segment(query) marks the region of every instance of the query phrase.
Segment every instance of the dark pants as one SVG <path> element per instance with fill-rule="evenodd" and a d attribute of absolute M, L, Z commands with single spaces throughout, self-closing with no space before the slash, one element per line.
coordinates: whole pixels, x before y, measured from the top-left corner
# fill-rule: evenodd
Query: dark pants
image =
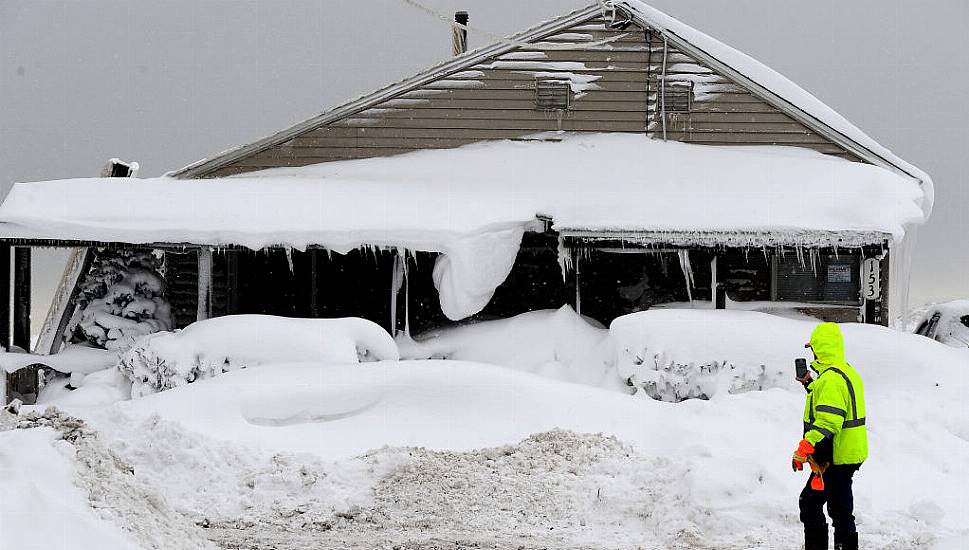
<path fill-rule="evenodd" d="M 856 539 L 856 529 L 853 512 L 852 477 L 861 465 L 831 465 L 823 474 L 824 491 L 811 490 L 810 483 L 814 477 L 812 473 L 799 498 L 800 518 L 805 527 L 806 548 L 827 548 L 827 524 L 822 507 L 827 504 L 828 514 L 831 518 L 835 533 L 835 541 Z"/>

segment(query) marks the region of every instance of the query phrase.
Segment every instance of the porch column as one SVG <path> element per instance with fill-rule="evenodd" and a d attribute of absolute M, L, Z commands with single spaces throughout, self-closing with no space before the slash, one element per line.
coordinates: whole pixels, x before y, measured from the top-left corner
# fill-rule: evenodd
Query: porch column
<path fill-rule="evenodd" d="M 31 248 L 17 246 L 15 250 L 14 267 L 14 312 L 13 345 L 18 346 L 29 352 L 30 350 L 31 326 Z"/>
<path fill-rule="evenodd" d="M 581 315 L 581 284 L 580 267 L 581 255 L 576 250 L 574 258 L 575 291 L 575 306 L 574 308 L 577 314 Z"/>
<path fill-rule="evenodd" d="M 11 305 L 10 279 L 11 257 L 11 246 L 3 243 L 0 247 L 0 345 L 4 350 L 9 349 L 11 342 L 11 327 L 10 323 Z"/>

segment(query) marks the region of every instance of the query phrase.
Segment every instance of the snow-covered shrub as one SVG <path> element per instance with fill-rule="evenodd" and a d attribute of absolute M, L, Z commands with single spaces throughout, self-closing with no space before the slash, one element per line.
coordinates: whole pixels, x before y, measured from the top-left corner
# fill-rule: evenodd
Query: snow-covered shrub
<path fill-rule="evenodd" d="M 324 319 L 299 319 L 260 315 L 233 315 L 196 322 L 180 331 L 155 333 L 140 338 L 120 359 L 119 368 L 132 382 L 132 397 L 169 389 L 236 369 L 270 363 L 314 362 L 353 363 L 362 361 L 397 360 L 399 356 L 397 345 L 385 330 L 373 322 L 358 318 Z"/>
<path fill-rule="evenodd" d="M 760 319 L 745 312 L 704 312 L 669 310 L 640 312 L 617 318 L 610 327 L 610 338 L 615 356 L 616 373 L 637 393 L 642 392 L 656 400 L 676 402 L 694 398 L 707 399 L 726 393 L 740 393 L 776 387 L 792 379 L 793 367 L 785 371 L 784 366 L 793 364 L 793 358 L 804 351 L 801 345 L 790 345 L 790 355 L 778 360 L 773 352 L 767 353 L 749 336 L 757 332 L 748 325 Z M 718 317 L 722 322 L 712 323 Z"/>
<path fill-rule="evenodd" d="M 150 252 L 141 251 L 104 249 L 98 252 L 92 268 L 85 277 L 79 296 L 81 315 L 74 332 L 76 340 L 85 340 L 96 346 L 108 349 L 125 349 L 131 346 L 136 338 L 159 331 L 171 329 L 173 324 L 171 308 L 165 296 L 165 284 L 161 273 L 162 259 Z"/>
<path fill-rule="evenodd" d="M 728 361 L 688 362 L 677 361 L 664 352 L 652 352 L 645 347 L 638 351 L 627 366 L 627 382 L 636 392 L 643 391 L 651 398 L 664 401 L 677 402 L 692 398 L 707 399 L 719 393 L 740 393 L 765 389 L 772 378 L 767 376 L 766 365 L 751 365 L 739 366 Z"/>

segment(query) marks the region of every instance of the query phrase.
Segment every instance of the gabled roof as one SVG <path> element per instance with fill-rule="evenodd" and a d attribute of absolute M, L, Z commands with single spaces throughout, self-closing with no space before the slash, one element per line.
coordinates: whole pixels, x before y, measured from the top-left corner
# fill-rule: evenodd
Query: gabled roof
<path fill-rule="evenodd" d="M 627 16 L 641 27 L 657 32 L 672 45 L 747 88 L 754 94 L 806 126 L 865 161 L 913 179 L 921 186 L 924 196 L 922 207 L 926 217 L 930 214 L 934 197 L 933 181 L 926 173 L 892 153 L 831 108 L 779 73 L 741 52 L 675 19 L 640 0 L 605 0 L 538 25 L 499 42 L 450 59 L 418 74 L 356 99 L 262 139 L 196 162 L 166 175 L 181 178 L 201 177 L 222 167 L 287 141 L 303 133 L 340 120 L 421 87 L 430 82 L 469 68 L 489 58 L 507 53 L 520 47 L 521 43 L 535 41 L 602 14 L 603 7 L 613 10 L 615 17 Z"/>
<path fill-rule="evenodd" d="M 535 41 L 602 14 L 602 6 L 594 4 L 540 24 L 509 37 L 503 41 L 486 46 L 449 59 L 420 73 L 357 98 L 281 131 L 251 143 L 227 150 L 213 157 L 200 160 L 165 175 L 180 178 L 201 177 L 226 165 L 287 141 L 303 133 L 343 119 L 414 90 L 434 81 L 464 70 L 492 57 L 501 55 L 519 48 L 521 43 Z"/>

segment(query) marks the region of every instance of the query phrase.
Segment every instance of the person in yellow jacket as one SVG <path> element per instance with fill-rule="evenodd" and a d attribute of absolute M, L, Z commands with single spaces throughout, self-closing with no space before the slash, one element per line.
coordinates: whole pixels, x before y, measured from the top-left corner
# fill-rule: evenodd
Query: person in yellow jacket
<path fill-rule="evenodd" d="M 832 323 L 822 323 L 815 328 L 806 347 L 811 349 L 815 357 L 811 365 L 818 377 L 812 378 L 810 371 L 801 381 L 807 392 L 803 429 L 803 438 L 793 456 L 792 463 L 794 470 L 802 470 L 805 463 L 809 463 L 812 473 L 799 499 L 800 516 L 805 532 L 805 550 L 828 550 L 828 529 L 822 506 L 827 505 L 834 529 L 835 550 L 858 550 L 858 538 L 853 513 L 852 477 L 868 456 L 864 391 L 864 385 L 858 372 L 845 361 L 844 340 L 839 325 Z"/>

